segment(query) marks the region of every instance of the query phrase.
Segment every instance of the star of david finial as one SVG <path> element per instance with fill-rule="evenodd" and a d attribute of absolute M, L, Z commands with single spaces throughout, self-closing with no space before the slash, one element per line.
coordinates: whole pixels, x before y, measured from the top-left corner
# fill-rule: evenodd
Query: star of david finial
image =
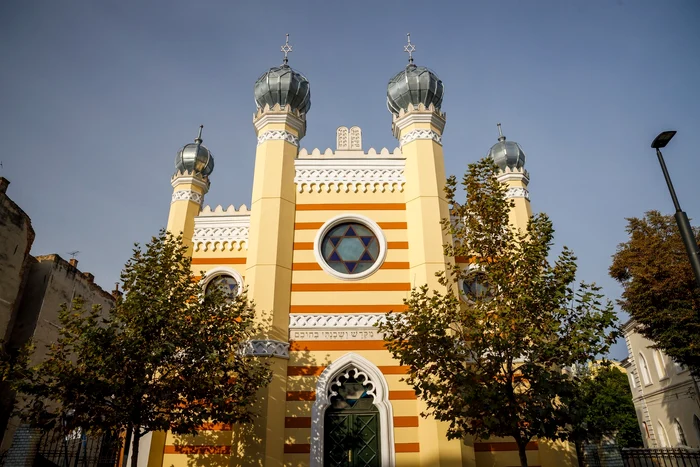
<path fill-rule="evenodd" d="M 413 60 L 412 53 L 416 50 L 415 45 L 411 43 L 410 34 L 411 33 L 407 33 L 407 45 L 404 46 L 404 51 L 408 53 L 409 55 L 409 64 L 413 64 Z"/>
<path fill-rule="evenodd" d="M 284 54 L 284 65 L 287 65 L 288 61 L 288 53 L 293 51 L 293 49 L 291 45 L 289 45 L 289 35 L 287 32 L 286 36 L 286 40 L 285 44 L 281 47 L 281 50 Z"/>

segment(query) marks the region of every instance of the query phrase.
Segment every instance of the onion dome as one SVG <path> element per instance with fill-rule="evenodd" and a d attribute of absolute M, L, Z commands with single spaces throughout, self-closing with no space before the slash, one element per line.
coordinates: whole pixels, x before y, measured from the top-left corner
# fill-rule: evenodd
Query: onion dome
<path fill-rule="evenodd" d="M 200 125 L 199 133 L 194 143 L 187 144 L 178 151 L 175 161 L 176 171 L 184 173 L 189 172 L 194 173 L 198 173 L 202 175 L 207 176 L 212 173 L 214 166 L 214 159 L 212 153 L 202 143 L 203 141 L 201 137 L 202 133 L 203 125 Z"/>
<path fill-rule="evenodd" d="M 511 141 L 506 141 L 506 137 L 502 133 L 500 122 L 498 125 L 499 135 L 498 142 L 493 146 L 491 148 L 488 154 L 498 166 L 502 170 L 506 170 L 506 168 L 517 169 L 523 168 L 525 164 L 525 155 L 522 149 L 518 143 Z"/>
<path fill-rule="evenodd" d="M 258 108 L 263 108 L 267 105 L 272 108 L 276 103 L 281 107 L 289 105 L 292 110 L 297 110 L 302 113 L 307 113 L 310 109 L 311 105 L 310 100 L 310 87 L 309 82 L 306 77 L 291 68 L 288 64 L 287 54 L 293 50 L 288 41 L 289 35 L 288 33 L 285 45 L 281 49 L 284 54 L 284 61 L 281 66 L 271 68 L 260 76 L 255 83 L 254 92 L 255 101 Z"/>
<path fill-rule="evenodd" d="M 416 66 L 413 62 L 412 52 L 415 51 L 415 47 L 410 41 L 410 34 L 408 34 L 408 44 L 403 48 L 409 55 L 409 64 L 389 81 L 387 89 L 387 107 L 393 114 L 398 114 L 401 109 L 407 110 L 410 103 L 416 108 L 420 103 L 427 107 L 432 104 L 436 109 L 440 109 L 443 100 L 444 86 L 439 77 L 431 70 L 422 66 Z"/>

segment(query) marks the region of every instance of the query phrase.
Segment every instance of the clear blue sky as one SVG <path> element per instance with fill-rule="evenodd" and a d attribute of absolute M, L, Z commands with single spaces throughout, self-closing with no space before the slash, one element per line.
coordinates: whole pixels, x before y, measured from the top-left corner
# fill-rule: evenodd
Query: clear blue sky
<path fill-rule="evenodd" d="M 303 148 L 333 147 L 336 126 L 361 126 L 365 148 L 397 147 L 385 102 L 386 82 L 407 63 L 402 48 L 408 31 L 416 45 L 415 63 L 433 68 L 446 85 L 443 109 L 449 115 L 443 143 L 448 173 L 462 174 L 467 164 L 484 156 L 497 137 L 496 122 L 502 122 L 505 136 L 520 143 L 526 153 L 533 210 L 549 213 L 557 229 L 557 248 L 566 243 L 579 256 L 579 279 L 598 282 L 612 300 L 621 292 L 606 273 L 617 244 L 626 240 L 625 219 L 655 208 L 671 214 L 671 202 L 650 142 L 661 129 L 679 130 L 664 153 L 683 208 L 700 222 L 700 200 L 696 194 L 700 157 L 700 4 L 696 1 L 401 1 L 346 2 L 102 1 L 42 1 L 6 0 L 0 3 L 0 124 L 2 175 L 12 180 L 8 193 L 31 217 L 37 234 L 32 254 L 79 252 L 80 269 L 94 273 L 99 284 L 111 291 L 134 242 L 145 242 L 167 222 L 175 151 L 195 138 L 198 124 L 204 124 L 204 141 L 215 155 L 216 165 L 206 204 L 249 204 L 256 140 L 252 124 L 254 80 L 268 68 L 281 62 L 280 48 L 288 31 L 294 49 L 289 63 L 308 77 L 313 95 Z M 611 355 L 625 357 L 624 345 L 617 345 Z"/>

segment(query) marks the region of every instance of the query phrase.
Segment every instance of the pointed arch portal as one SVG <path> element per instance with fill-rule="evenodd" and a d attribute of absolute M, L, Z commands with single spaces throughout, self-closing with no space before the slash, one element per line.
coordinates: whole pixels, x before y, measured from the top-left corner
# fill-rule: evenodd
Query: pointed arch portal
<path fill-rule="evenodd" d="M 388 397 L 389 393 L 387 383 L 380 370 L 366 358 L 354 353 L 348 353 L 336 360 L 323 371 L 318 380 L 316 390 L 316 400 L 312 408 L 311 433 L 311 467 L 320 467 L 337 461 L 331 456 L 341 455 L 337 450 L 341 449 L 343 458 L 348 460 L 347 465 L 376 465 L 383 467 L 395 467 L 395 457 L 393 427 L 393 412 Z M 354 430 L 356 436 L 349 440 L 346 434 Z M 343 446 L 345 440 L 351 441 L 353 446 Z M 366 462 L 376 456 L 376 464 Z M 327 452 L 330 447 L 334 450 L 334 454 Z"/>

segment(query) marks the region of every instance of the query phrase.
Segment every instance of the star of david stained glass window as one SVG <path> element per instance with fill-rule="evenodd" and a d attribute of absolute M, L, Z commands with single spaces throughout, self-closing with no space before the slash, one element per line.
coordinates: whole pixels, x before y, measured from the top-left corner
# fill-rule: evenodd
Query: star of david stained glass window
<path fill-rule="evenodd" d="M 234 299 L 237 295 L 239 286 L 238 281 L 233 277 L 227 274 L 222 274 L 215 277 L 209 281 L 206 287 L 206 294 L 217 288 L 223 292 L 230 300 Z"/>
<path fill-rule="evenodd" d="M 344 222 L 333 227 L 324 235 L 321 245 L 322 256 L 326 263 L 334 270 L 343 274 L 360 274 L 371 268 L 378 260 L 380 249 L 378 239 L 370 229 L 357 222 Z"/>

